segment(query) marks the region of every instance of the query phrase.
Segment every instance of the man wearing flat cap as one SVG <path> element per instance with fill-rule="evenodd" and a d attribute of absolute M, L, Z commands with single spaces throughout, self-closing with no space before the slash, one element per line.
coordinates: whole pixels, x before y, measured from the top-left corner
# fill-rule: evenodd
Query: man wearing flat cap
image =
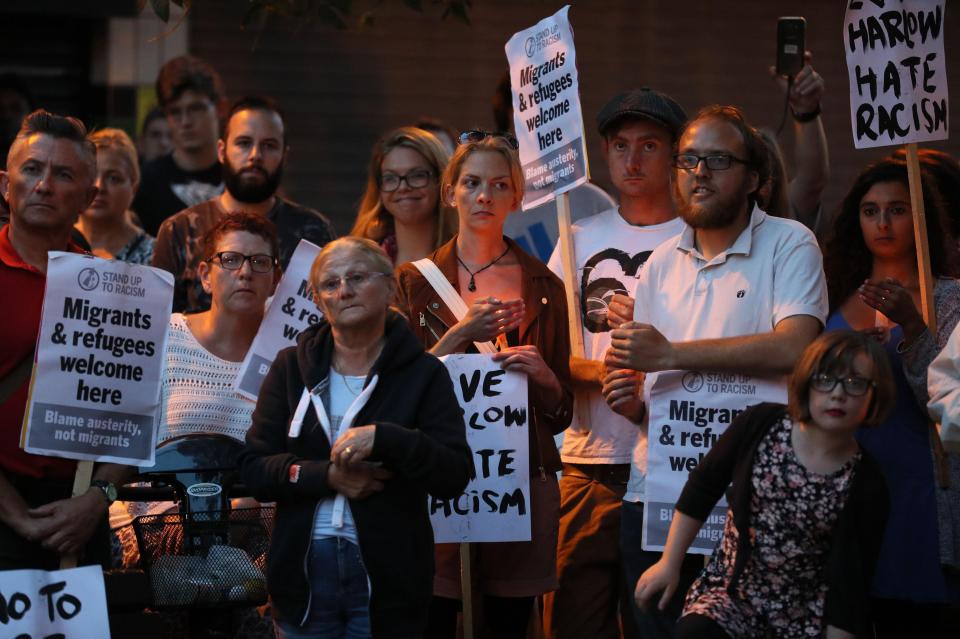
<path fill-rule="evenodd" d="M 607 310 L 612 296 L 630 291 L 639 268 L 657 245 L 678 234 L 684 225 L 677 215 L 671 194 L 671 162 L 673 146 L 687 118 L 684 109 L 670 97 L 645 87 L 614 96 L 598 113 L 597 124 L 611 179 L 619 195 L 620 205 L 582 220 L 573 226 L 576 273 L 579 285 L 585 359 L 572 358 L 571 373 L 589 408 L 581 409 L 565 433 L 562 449 L 561 512 L 557 563 L 560 588 L 545 597 L 544 628 L 550 639 L 593 637 L 603 639 L 619 637 L 618 608 L 624 612 L 624 626 L 633 627 L 632 587 L 643 568 L 629 569 L 638 552 L 642 518 L 642 494 L 624 503 L 634 454 L 646 456 L 646 432 L 641 430 L 643 404 L 636 397 L 643 375 L 631 370 L 607 370 L 600 360 L 610 343 Z M 549 264 L 561 276 L 560 251 L 555 250 Z M 630 537 L 627 553 L 621 554 L 621 517 L 624 533 Z M 579 414 L 589 415 L 589 423 L 580 423 Z"/>

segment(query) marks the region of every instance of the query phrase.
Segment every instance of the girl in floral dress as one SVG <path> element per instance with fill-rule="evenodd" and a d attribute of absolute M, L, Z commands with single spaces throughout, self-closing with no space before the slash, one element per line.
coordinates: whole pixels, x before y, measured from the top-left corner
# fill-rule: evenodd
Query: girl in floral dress
<path fill-rule="evenodd" d="M 748 409 L 735 420 L 688 479 L 677 505 L 662 558 L 642 575 L 636 586 L 636 602 L 643 608 L 656 598 L 664 607 L 678 585 L 680 563 L 702 525 L 728 486 L 729 505 L 723 537 L 704 571 L 688 592 L 677 630 L 678 638 L 743 638 L 864 637 L 870 634 L 869 590 L 886 520 L 888 499 L 883 476 L 875 461 L 857 445 L 856 428 L 881 422 L 895 399 L 892 375 L 883 349 L 875 340 L 852 331 L 823 334 L 804 351 L 789 382 L 790 405 L 762 404 Z"/>

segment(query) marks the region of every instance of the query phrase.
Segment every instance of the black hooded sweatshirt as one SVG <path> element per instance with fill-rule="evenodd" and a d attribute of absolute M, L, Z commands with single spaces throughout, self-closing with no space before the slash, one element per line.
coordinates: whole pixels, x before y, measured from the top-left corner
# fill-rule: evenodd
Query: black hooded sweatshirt
<path fill-rule="evenodd" d="M 377 376 L 376 387 L 352 424 L 376 426 L 374 448 L 369 460 L 394 473 L 381 492 L 349 503 L 355 522 L 360 550 L 371 585 L 370 612 L 373 637 L 412 637 L 422 635 L 432 592 L 434 544 L 428 513 L 428 494 L 449 499 L 463 492 L 473 471 L 472 456 L 466 440 L 463 417 L 449 375 L 441 362 L 424 350 L 401 316 L 391 312 L 387 316 L 384 347 L 365 382 L 365 387 Z M 278 502 L 267 566 L 267 583 L 275 617 L 299 627 L 309 608 L 310 592 L 306 568 L 318 501 L 337 495 L 327 482 L 331 445 L 312 407 L 307 412 L 298 438 L 289 437 L 290 422 L 304 391 L 327 383 L 333 349 L 330 325 L 323 321 L 300 334 L 296 346 L 281 350 L 263 383 L 240 463 L 243 479 L 257 500 Z M 292 484 L 288 475 L 292 464 L 301 465 L 299 480 Z"/>

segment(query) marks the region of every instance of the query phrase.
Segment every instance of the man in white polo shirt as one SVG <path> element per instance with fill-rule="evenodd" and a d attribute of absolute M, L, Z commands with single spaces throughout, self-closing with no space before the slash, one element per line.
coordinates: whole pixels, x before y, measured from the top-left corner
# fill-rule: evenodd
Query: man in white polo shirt
<path fill-rule="evenodd" d="M 768 216 L 756 206 L 756 191 L 769 175 L 769 162 L 764 144 L 736 107 L 707 107 L 688 125 L 680 138 L 674 159 L 676 192 L 680 216 L 686 224 L 680 235 L 656 248 L 637 277 L 633 319 L 611 332 L 611 344 L 604 361 L 611 368 L 625 368 L 650 374 L 668 370 L 735 372 L 783 380 L 803 350 L 821 331 L 827 312 L 827 295 L 821 254 L 814 235 L 798 222 Z M 647 452 L 638 447 L 625 500 L 636 502 L 643 500 Z M 678 617 L 689 582 L 681 583 L 667 609 L 672 619 Z M 604 389 L 609 401 L 618 401 L 618 394 Z M 647 394 L 653 380 L 648 376 L 644 388 Z M 669 627 L 652 636 L 669 636 Z M 656 561 L 660 553 L 644 553 Z M 639 529 L 634 542 L 640 547 Z"/>
<path fill-rule="evenodd" d="M 580 295 L 585 359 L 571 359 L 572 379 L 588 405 L 589 423 L 582 423 L 577 416 L 565 433 L 562 447 L 561 510 L 557 564 L 560 589 L 544 596 L 544 628 L 547 639 L 616 639 L 620 634 L 618 618 L 619 601 L 630 602 L 633 583 L 627 589 L 619 549 L 621 506 L 630 472 L 632 452 L 641 433 L 637 424 L 641 402 L 622 402 L 614 412 L 600 394 L 602 382 L 607 373 L 601 360 L 610 343 L 607 304 L 615 294 L 627 292 L 643 262 L 660 243 L 678 234 L 683 226 L 676 212 L 670 190 L 672 149 L 687 117 L 683 108 L 668 96 L 644 87 L 616 95 L 598 112 L 597 123 L 611 179 L 618 192 L 620 205 L 582 220 L 573 226 L 575 265 Z M 549 261 L 550 268 L 562 278 L 561 258 L 557 248 Z M 638 387 L 638 374 L 628 371 L 634 387 Z"/>

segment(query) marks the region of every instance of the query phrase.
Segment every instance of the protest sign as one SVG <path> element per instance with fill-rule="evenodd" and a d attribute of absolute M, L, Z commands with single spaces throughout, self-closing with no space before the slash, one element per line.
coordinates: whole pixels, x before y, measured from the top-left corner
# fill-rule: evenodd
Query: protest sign
<path fill-rule="evenodd" d="M 286 347 L 295 345 L 297 337 L 302 330 L 320 321 L 322 314 L 315 304 L 313 292 L 309 282 L 310 269 L 321 248 L 306 240 L 300 240 L 285 271 L 259 329 L 244 359 L 237 377 L 236 392 L 255 402 L 260 388 L 269 369 L 278 352 Z"/>
<path fill-rule="evenodd" d="M 524 210 L 532 208 L 587 181 L 589 175 L 579 94 L 573 34 L 568 18 L 569 5 L 530 28 L 514 34 L 505 46 L 510 69 L 515 128 L 519 145 L 519 154 L 525 182 L 525 191 L 522 204 Z"/>
<path fill-rule="evenodd" d="M 98 565 L 56 571 L 26 570 L 0 571 L 0 636 L 21 639 L 44 639 L 55 637 L 62 639 L 88 639 L 93 637 L 109 639 L 110 635 L 102 570 Z"/>
<path fill-rule="evenodd" d="M 709 451 L 736 416 L 749 406 L 764 402 L 786 402 L 786 390 L 782 381 L 772 381 L 735 373 L 703 373 L 696 371 L 673 371 L 658 374 L 652 383 L 649 400 L 648 463 L 642 542 L 643 550 L 663 550 L 676 502 L 690 473 Z M 688 552 L 695 554 L 710 554 L 722 534 L 727 510 L 725 500 L 721 500 L 707 519 Z"/>
<path fill-rule="evenodd" d="M 467 424 L 467 439 L 474 456 L 476 475 L 461 495 L 453 499 L 429 498 L 429 510 L 437 543 L 527 541 L 531 539 L 528 444 L 528 403 L 527 380 L 524 375 L 505 371 L 487 354 L 457 354 L 441 358 L 450 375 Z"/>
<path fill-rule="evenodd" d="M 948 93 L 944 47 L 944 20 L 945 2 L 941 0 L 850 0 L 846 10 L 843 35 L 849 78 L 851 101 L 851 118 L 855 147 L 863 148 L 946 139 L 948 135 Z"/>
<path fill-rule="evenodd" d="M 90 461 L 105 461 L 140 466 L 153 464 L 162 371 L 173 292 L 173 275 L 159 269 L 65 252 L 50 252 L 36 362 L 20 445 L 30 453 Z"/>

